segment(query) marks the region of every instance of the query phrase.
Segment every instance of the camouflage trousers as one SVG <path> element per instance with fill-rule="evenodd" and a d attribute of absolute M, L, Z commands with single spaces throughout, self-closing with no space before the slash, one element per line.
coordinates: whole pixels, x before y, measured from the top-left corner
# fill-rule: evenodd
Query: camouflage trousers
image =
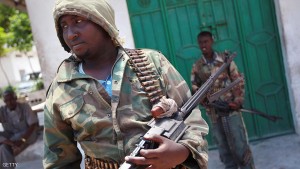
<path fill-rule="evenodd" d="M 213 138 L 216 143 L 217 144 L 221 160 L 224 164 L 226 169 L 255 169 L 254 163 L 251 151 L 248 142 L 247 132 L 244 123 L 241 113 L 228 116 L 219 116 L 214 124 L 213 122 L 211 130 L 213 135 Z"/>

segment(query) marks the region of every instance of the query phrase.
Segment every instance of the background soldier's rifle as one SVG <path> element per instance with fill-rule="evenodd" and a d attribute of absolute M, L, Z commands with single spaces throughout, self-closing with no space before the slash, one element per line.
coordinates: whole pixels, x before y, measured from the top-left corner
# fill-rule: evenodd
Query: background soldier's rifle
<path fill-rule="evenodd" d="M 144 139 L 144 137 L 150 135 L 154 135 L 154 134 L 163 136 L 167 138 L 176 142 L 181 138 L 184 133 L 189 127 L 184 124 L 184 120 L 188 117 L 194 108 L 204 99 L 217 78 L 231 62 L 236 55 L 236 53 L 233 53 L 219 69 L 212 75 L 209 78 L 197 91 L 193 96 L 189 98 L 185 104 L 175 113 L 174 113 L 172 117 L 158 118 L 153 118 L 147 125 L 151 127 L 147 132 L 141 139 L 134 150 L 130 155 L 134 157 L 141 155 L 139 153 L 141 149 L 152 149 L 158 147 L 154 142 Z M 136 168 L 136 165 L 128 162 L 124 162 L 119 169 L 132 169 Z"/>
<path fill-rule="evenodd" d="M 213 94 L 208 98 L 208 102 L 207 104 L 212 106 L 216 109 L 221 110 L 219 111 L 226 112 L 233 111 L 233 109 L 231 109 L 228 103 L 224 101 L 218 100 L 218 98 L 229 90 L 235 85 L 242 80 L 243 76 L 237 79 L 228 86 L 222 90 Z M 277 116 L 269 115 L 260 111 L 254 109 L 250 109 L 242 108 L 242 106 L 239 110 L 243 112 L 247 112 L 252 114 L 256 114 L 267 119 L 275 122 L 276 121 L 280 119 L 282 119 L 282 117 Z"/>
<path fill-rule="evenodd" d="M 242 108 L 242 106 L 239 110 L 243 112 L 247 112 L 249 113 L 258 115 L 274 122 L 280 119 L 281 119 L 283 118 L 279 116 L 269 115 L 260 111 L 254 109 L 250 109 Z M 213 102 L 209 105 L 212 105 L 215 109 L 219 109 L 220 111 L 225 112 L 233 111 L 233 109 L 231 109 L 227 102 L 219 100 L 217 100 Z"/>

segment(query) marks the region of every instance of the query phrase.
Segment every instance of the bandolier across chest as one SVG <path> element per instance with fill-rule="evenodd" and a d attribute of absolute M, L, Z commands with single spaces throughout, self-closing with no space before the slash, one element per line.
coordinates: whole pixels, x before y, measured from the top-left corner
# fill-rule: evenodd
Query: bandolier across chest
<path fill-rule="evenodd" d="M 138 78 L 144 90 L 147 94 L 152 105 L 158 102 L 163 96 L 162 89 L 161 89 L 159 80 L 155 78 L 158 77 L 157 72 L 153 70 L 154 66 L 152 62 L 150 62 L 148 57 L 144 54 L 142 50 L 136 49 L 126 49 L 126 52 L 130 58 L 129 63 L 129 64 L 133 69 L 137 75 Z"/>

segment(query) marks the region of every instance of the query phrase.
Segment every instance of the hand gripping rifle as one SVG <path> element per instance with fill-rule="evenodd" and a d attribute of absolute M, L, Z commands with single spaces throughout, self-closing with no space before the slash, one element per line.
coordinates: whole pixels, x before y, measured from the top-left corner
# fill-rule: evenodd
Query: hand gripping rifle
<path fill-rule="evenodd" d="M 233 111 L 233 109 L 231 109 L 228 103 L 224 101 L 218 100 L 218 98 L 229 90 L 235 85 L 240 82 L 243 78 L 243 76 L 240 77 L 230 84 L 225 88 L 209 96 L 207 104 L 213 106 L 213 107 L 222 111 L 225 112 Z M 270 115 L 263 112 L 259 111 L 255 109 L 248 109 L 241 107 L 240 106 L 240 111 L 258 115 L 274 122 L 281 119 L 283 118 L 279 116 Z"/>
<path fill-rule="evenodd" d="M 231 62 L 236 55 L 236 53 L 233 53 L 219 69 L 212 75 L 209 78 L 197 91 L 193 96 L 189 98 L 185 104 L 175 113 L 171 117 L 157 118 L 153 118 L 149 121 L 147 125 L 151 127 L 147 132 L 141 139 L 134 150 L 130 155 L 134 157 L 141 155 L 139 153 L 141 149 L 152 149 L 158 147 L 154 142 L 144 139 L 144 137 L 150 135 L 154 135 L 154 134 L 163 136 L 167 138 L 176 142 L 181 138 L 184 133 L 189 127 L 184 124 L 184 120 L 188 117 L 194 108 L 204 99 L 217 78 Z M 136 165 L 125 161 L 120 167 L 119 169 L 133 169 L 138 167 Z"/>
<path fill-rule="evenodd" d="M 282 117 L 273 115 L 270 115 L 255 109 L 248 109 L 241 107 L 238 109 L 242 112 L 246 112 L 251 114 L 255 114 L 272 121 L 275 122 L 278 120 L 282 119 Z M 231 109 L 227 102 L 219 100 L 216 100 L 209 105 L 213 106 L 215 109 L 219 109 L 221 111 L 226 112 L 233 111 L 233 109 Z"/>

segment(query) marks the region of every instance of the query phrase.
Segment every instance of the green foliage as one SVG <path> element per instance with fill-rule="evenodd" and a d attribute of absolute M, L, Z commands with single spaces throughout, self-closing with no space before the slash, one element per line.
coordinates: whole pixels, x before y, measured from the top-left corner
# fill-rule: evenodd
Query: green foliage
<path fill-rule="evenodd" d="M 6 44 L 6 38 L 7 36 L 5 32 L 4 33 L 4 28 L 0 27 L 0 56 L 3 56 L 5 53 L 5 49 L 4 45 Z"/>
<path fill-rule="evenodd" d="M 10 17 L 10 23 L 8 36 L 7 41 L 7 43 L 9 47 L 13 47 L 19 50 L 20 51 L 27 51 L 31 50 L 33 43 L 33 38 L 30 25 L 30 22 L 27 14 L 23 13 L 17 12 L 17 14 Z"/>
<path fill-rule="evenodd" d="M 36 90 L 40 90 L 44 89 L 44 84 L 42 80 L 41 79 L 37 81 L 36 86 L 35 85 Z"/>
<path fill-rule="evenodd" d="M 16 14 L 16 10 L 14 10 L 14 9 L 2 4 L 0 4 L 0 25 L 3 29 L 4 27 L 5 32 L 8 32 L 8 30 L 10 23 L 10 16 L 12 16 Z"/>
<path fill-rule="evenodd" d="M 0 28 L 3 28 L 0 30 L 0 53 L 1 51 L 0 56 L 3 56 L 3 52 L 5 47 L 4 44 L 6 44 L 8 48 L 9 47 L 14 48 L 20 51 L 30 51 L 33 45 L 33 38 L 31 30 L 30 21 L 28 15 L 13 8 L 0 4 Z M 4 43 L 2 42 L 1 41 L 4 41 Z"/>

